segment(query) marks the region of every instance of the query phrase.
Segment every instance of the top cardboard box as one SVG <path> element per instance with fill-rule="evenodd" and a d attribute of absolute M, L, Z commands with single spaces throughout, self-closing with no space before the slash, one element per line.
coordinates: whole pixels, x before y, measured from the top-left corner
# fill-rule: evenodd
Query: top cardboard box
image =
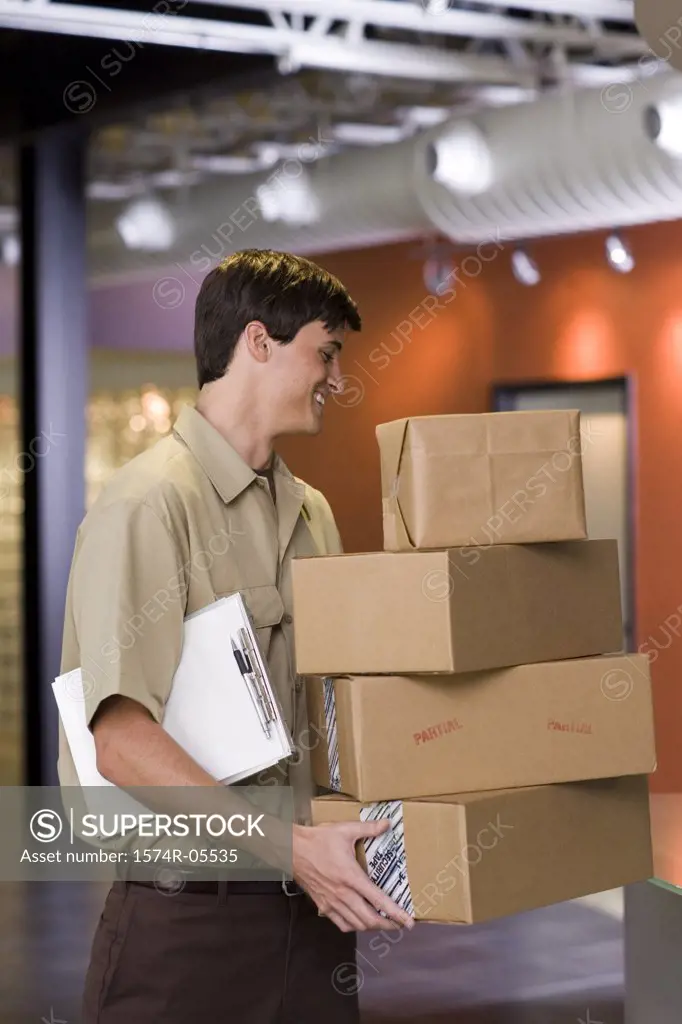
<path fill-rule="evenodd" d="M 411 417 L 376 426 L 381 459 L 384 548 L 388 552 L 461 546 L 577 540 L 587 538 L 579 411 L 521 411 L 483 414 Z"/>

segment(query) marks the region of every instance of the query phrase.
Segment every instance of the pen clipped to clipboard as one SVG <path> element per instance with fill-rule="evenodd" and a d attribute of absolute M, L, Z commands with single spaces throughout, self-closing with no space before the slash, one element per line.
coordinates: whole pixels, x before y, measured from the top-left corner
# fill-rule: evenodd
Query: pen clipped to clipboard
<path fill-rule="evenodd" d="M 241 646 L 240 648 L 231 637 L 232 650 L 240 672 L 250 693 L 263 730 L 270 738 L 272 724 L 278 719 L 269 693 L 267 684 L 260 671 L 252 641 L 246 629 L 240 627 L 238 635 Z"/>

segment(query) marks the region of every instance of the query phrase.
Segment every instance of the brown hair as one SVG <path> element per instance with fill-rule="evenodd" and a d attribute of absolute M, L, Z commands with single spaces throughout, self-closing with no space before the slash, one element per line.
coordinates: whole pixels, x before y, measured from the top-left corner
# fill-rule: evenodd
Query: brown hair
<path fill-rule="evenodd" d="M 282 344 L 290 343 L 305 324 L 320 320 L 330 331 L 340 328 L 360 331 L 361 320 L 356 304 L 338 279 L 309 260 L 291 254 L 262 249 L 247 249 L 232 254 L 211 271 L 203 281 L 195 305 L 194 344 L 199 388 L 223 376 L 231 362 L 238 339 L 248 323 L 255 320 L 261 321 L 272 338 Z"/>

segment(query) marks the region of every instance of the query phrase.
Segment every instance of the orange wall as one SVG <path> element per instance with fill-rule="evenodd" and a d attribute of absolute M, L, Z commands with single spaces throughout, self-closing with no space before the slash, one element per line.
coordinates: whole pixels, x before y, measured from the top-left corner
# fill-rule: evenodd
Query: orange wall
<path fill-rule="evenodd" d="M 636 385 L 636 608 L 639 644 L 667 646 L 652 665 L 655 690 L 659 764 L 653 787 L 660 791 L 682 790 L 682 627 L 671 617 L 682 601 L 682 223 L 635 228 L 627 233 L 638 264 L 631 275 L 616 275 L 605 262 L 603 233 L 547 240 L 532 246 L 544 276 L 536 289 L 518 285 L 509 268 L 510 245 L 480 266 L 470 262 L 456 298 L 426 321 L 425 314 L 407 342 L 391 333 L 427 295 L 413 244 L 321 256 L 318 261 L 342 279 L 359 303 L 364 323 L 363 334 L 349 340 L 342 368 L 351 377 L 345 397 L 327 405 L 324 434 L 314 441 L 294 439 L 281 449 L 294 470 L 326 493 L 336 514 L 347 551 L 375 550 L 382 548 L 379 464 L 374 428 L 377 423 L 407 415 L 488 410 L 492 382 L 536 379 L 579 380 L 631 375 Z"/>

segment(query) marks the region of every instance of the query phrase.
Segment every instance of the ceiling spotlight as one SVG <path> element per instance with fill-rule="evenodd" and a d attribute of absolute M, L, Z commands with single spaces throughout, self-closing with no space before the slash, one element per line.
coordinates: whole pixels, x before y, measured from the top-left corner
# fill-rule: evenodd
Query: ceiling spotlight
<path fill-rule="evenodd" d="M 635 264 L 634 258 L 629 248 L 618 235 L 615 234 L 608 237 L 606 241 L 606 252 L 608 260 L 613 269 L 621 273 L 629 273 L 634 268 Z"/>
<path fill-rule="evenodd" d="M 454 191 L 474 195 L 484 192 L 491 186 L 494 176 L 492 156 L 485 136 L 474 124 L 462 122 L 452 126 L 428 144 L 426 152 L 427 169 L 433 179 Z"/>
<path fill-rule="evenodd" d="M 169 249 L 175 240 L 177 232 L 176 222 L 168 207 L 157 198 L 149 197 L 134 200 L 126 206 L 116 222 L 117 230 L 128 249 L 146 251 L 164 251 Z"/>
<path fill-rule="evenodd" d="M 441 295 L 446 286 L 451 279 L 455 271 L 454 263 L 450 259 L 433 256 L 425 261 L 423 265 L 423 283 L 431 295 Z"/>
<path fill-rule="evenodd" d="M 286 76 L 298 73 L 301 69 L 301 64 L 291 48 L 289 51 L 280 55 L 277 59 L 276 63 L 277 69 L 281 75 Z"/>
<path fill-rule="evenodd" d="M 139 187 L 135 182 L 127 181 L 116 182 L 101 180 L 93 180 L 88 183 L 86 189 L 86 194 L 89 199 L 109 201 L 123 201 L 139 194 Z"/>
<path fill-rule="evenodd" d="M 192 158 L 192 166 L 199 170 L 215 174 L 245 174 L 255 172 L 274 165 L 280 156 L 275 147 L 275 151 L 269 154 L 263 153 L 251 155 L 221 154 L 212 154 L 198 155 Z"/>
<path fill-rule="evenodd" d="M 264 183 L 257 188 L 256 195 L 263 218 L 268 222 L 281 222 L 296 226 L 304 226 L 314 223 L 320 219 L 320 203 L 307 174 L 299 165 L 299 174 L 289 177 L 285 174 L 286 164 L 284 164 L 282 170 L 273 175 Z"/>
<path fill-rule="evenodd" d="M 412 127 L 398 124 L 381 124 L 346 122 L 341 122 L 333 125 L 332 132 L 336 140 L 351 145 L 368 145 L 372 146 L 396 143 L 409 136 L 412 132 Z"/>
<path fill-rule="evenodd" d="M 662 100 L 655 105 L 648 105 L 644 111 L 644 125 L 647 136 L 672 157 L 682 158 L 682 96 Z"/>
<path fill-rule="evenodd" d="M 519 282 L 527 286 L 533 286 L 538 284 L 541 279 L 541 274 L 537 263 L 523 249 L 517 249 L 512 253 L 511 262 L 514 275 Z"/>
<path fill-rule="evenodd" d="M 401 120 L 405 124 L 415 128 L 423 128 L 434 127 L 448 120 L 451 115 L 451 111 L 448 107 L 442 106 L 413 105 L 396 108 L 396 114 Z"/>
<path fill-rule="evenodd" d="M 0 256 L 2 263 L 8 266 L 15 266 L 19 264 L 21 257 L 21 244 L 19 239 L 16 235 L 12 234 L 4 237 L 0 244 Z"/>

